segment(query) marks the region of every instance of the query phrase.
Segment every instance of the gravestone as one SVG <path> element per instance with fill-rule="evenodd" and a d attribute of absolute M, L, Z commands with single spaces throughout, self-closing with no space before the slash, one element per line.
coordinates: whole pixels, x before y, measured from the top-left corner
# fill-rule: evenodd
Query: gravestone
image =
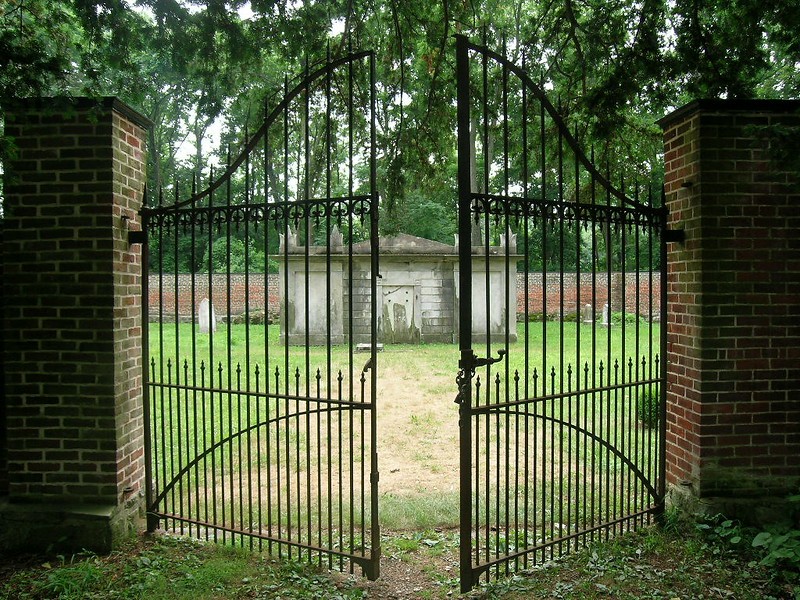
<path fill-rule="evenodd" d="M 216 332 L 217 321 L 215 311 L 213 306 L 207 298 L 204 298 L 199 305 L 199 314 L 198 316 L 200 329 L 200 333 L 208 334 Z"/>
<path fill-rule="evenodd" d="M 582 319 L 584 323 L 593 323 L 594 317 L 592 305 L 588 304 L 584 304 Z"/>
<path fill-rule="evenodd" d="M 609 327 L 611 323 L 610 324 L 609 304 L 604 304 L 603 310 L 602 321 L 601 325 L 605 327 Z"/>

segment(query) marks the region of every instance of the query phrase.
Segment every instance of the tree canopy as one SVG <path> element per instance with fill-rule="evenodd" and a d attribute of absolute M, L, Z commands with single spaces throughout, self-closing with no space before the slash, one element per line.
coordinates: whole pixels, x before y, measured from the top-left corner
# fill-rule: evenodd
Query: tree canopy
<path fill-rule="evenodd" d="M 518 63 L 524 55 L 527 67 L 541 79 L 582 138 L 607 154 L 657 167 L 662 144 L 654 121 L 672 109 L 696 97 L 798 97 L 800 90 L 800 3 L 792 0 L 391 0 L 227 0 L 5 0 L 0 6 L 0 117 L 14 98 L 63 94 L 86 95 L 117 95 L 155 122 L 148 141 L 150 187 L 154 189 L 174 180 L 202 173 L 209 158 L 241 142 L 244 132 L 258 127 L 266 100 L 281 92 L 285 74 L 301 72 L 304 63 L 353 49 L 375 49 L 379 68 L 379 163 L 384 231 L 404 231 L 451 242 L 455 224 L 455 135 L 453 34 L 461 33 L 506 51 Z M 224 122 L 221 144 L 211 144 L 206 134 L 218 122 Z M 3 139 L 2 152 L 13 151 L 13 140 Z"/>

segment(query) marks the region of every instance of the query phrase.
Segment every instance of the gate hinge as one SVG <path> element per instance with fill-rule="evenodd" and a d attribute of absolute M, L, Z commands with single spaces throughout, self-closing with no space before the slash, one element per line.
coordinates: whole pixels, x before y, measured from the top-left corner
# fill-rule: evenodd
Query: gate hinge
<path fill-rule="evenodd" d="M 135 231 L 131 230 L 132 231 L 128 231 L 128 245 L 143 244 L 147 243 L 148 237 L 146 231 L 142 230 Z"/>
<path fill-rule="evenodd" d="M 665 242 L 676 242 L 681 244 L 685 242 L 685 229 L 665 229 L 663 236 Z"/>

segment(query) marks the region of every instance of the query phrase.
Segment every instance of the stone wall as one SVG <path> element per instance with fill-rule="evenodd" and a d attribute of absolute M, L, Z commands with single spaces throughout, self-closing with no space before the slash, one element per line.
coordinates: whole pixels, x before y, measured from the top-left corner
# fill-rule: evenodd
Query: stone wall
<path fill-rule="evenodd" d="M 192 290 L 192 275 L 182 274 L 176 276 L 151 274 L 149 280 L 150 319 L 157 320 L 160 313 L 165 321 L 174 321 L 176 313 L 175 299 L 178 299 L 178 317 L 184 321 L 192 318 L 192 299 L 194 299 L 196 321 L 197 304 L 204 298 L 211 296 L 218 316 L 226 319 L 229 311 L 234 318 L 245 314 L 245 299 L 248 300 L 251 313 L 263 313 L 266 302 L 268 316 L 275 322 L 279 313 L 279 274 L 263 274 L 253 273 L 246 278 L 243 274 L 230 274 L 230 294 L 228 294 L 228 276 L 224 274 L 199 274 L 194 276 L 194 296 Z M 639 293 L 639 311 L 642 316 L 650 315 L 650 297 L 655 299 L 653 310 L 657 312 L 660 289 L 660 273 L 626 273 L 624 279 L 621 273 L 612 273 L 611 287 L 606 273 L 596 274 L 595 309 L 599 316 L 609 297 L 620 298 L 624 289 L 626 299 L 626 311 L 636 311 L 637 289 Z M 592 273 L 581 273 L 580 278 L 574 273 L 564 273 L 564 314 L 576 313 L 577 308 L 592 303 Z M 545 292 L 542 273 L 529 273 L 528 278 L 528 310 L 531 315 L 543 313 Z M 548 273 L 545 279 L 547 283 L 546 296 L 547 314 L 552 315 L 560 314 L 561 298 L 560 273 Z M 517 314 L 523 314 L 525 307 L 525 274 L 517 273 Z M 617 310 L 622 301 L 616 301 L 613 310 Z"/>
<path fill-rule="evenodd" d="M 778 496 L 797 490 L 800 483 L 800 302 L 800 187 L 797 176 L 780 163 L 765 126 L 800 127 L 800 101 L 696 101 L 663 119 L 666 166 L 666 189 L 671 228 L 685 231 L 685 242 L 669 244 L 668 345 L 668 481 L 701 497 L 740 498 Z M 798 153 L 796 134 L 793 152 Z"/>
<path fill-rule="evenodd" d="M 176 318 L 187 321 L 197 318 L 198 305 L 203 298 L 209 298 L 213 303 L 217 316 L 227 320 L 229 314 L 234 317 L 242 315 L 246 312 L 263 314 L 266 306 L 268 317 L 275 321 L 279 312 L 279 277 L 277 273 L 273 274 L 254 273 L 246 276 L 242 274 L 212 274 L 181 275 L 167 274 L 163 275 L 149 274 L 149 314 L 152 321 L 160 319 L 173 323 Z"/>
<path fill-rule="evenodd" d="M 593 306 L 597 318 L 601 315 L 605 304 L 611 304 L 611 311 L 621 311 L 623 294 L 625 298 L 625 311 L 630 312 L 637 312 L 644 317 L 650 316 L 652 309 L 654 318 L 659 317 L 660 287 L 660 272 L 623 273 L 613 272 L 610 281 L 607 273 L 563 273 L 563 282 L 561 273 L 528 273 L 527 304 L 528 315 L 548 314 L 552 316 L 561 314 L 562 308 L 565 315 L 574 314 L 588 304 Z M 519 316 L 524 313 L 526 304 L 525 275 L 518 272 L 517 293 L 517 312 Z"/>

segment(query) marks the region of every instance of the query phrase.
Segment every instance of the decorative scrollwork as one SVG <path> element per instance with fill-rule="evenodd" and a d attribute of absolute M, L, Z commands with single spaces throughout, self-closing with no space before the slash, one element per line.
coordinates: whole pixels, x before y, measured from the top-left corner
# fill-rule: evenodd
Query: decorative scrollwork
<path fill-rule="evenodd" d="M 330 214 L 332 219 L 334 219 L 340 226 L 342 223 L 344 218 L 350 214 L 350 209 L 347 202 L 341 201 L 335 201 L 330 204 Z"/>
<path fill-rule="evenodd" d="M 465 369 L 461 368 L 458 373 L 455 379 L 458 391 L 454 402 L 460 405 L 468 392 L 469 379 Z"/>
<path fill-rule="evenodd" d="M 611 225 L 616 231 L 623 227 L 629 230 L 637 226 L 644 231 L 659 232 L 665 220 L 665 210 L 661 208 L 647 208 L 602 204 L 578 203 L 567 201 L 550 200 L 482 194 L 474 194 L 471 203 L 471 211 L 477 223 L 482 216 L 491 215 L 496 220 L 502 218 L 528 219 L 535 225 L 545 221 L 552 229 L 561 221 L 569 227 L 582 226 L 585 230 L 591 225 Z"/>
<path fill-rule="evenodd" d="M 359 197 L 354 197 L 352 201 L 350 209 L 353 215 L 362 218 L 362 219 L 370 214 L 372 206 L 372 200 L 367 196 L 361 196 Z"/>
<path fill-rule="evenodd" d="M 310 219 L 314 221 L 315 225 L 319 226 L 320 222 L 330 213 L 327 209 L 326 203 L 318 201 L 315 201 L 310 204 L 308 211 L 308 215 Z"/>

